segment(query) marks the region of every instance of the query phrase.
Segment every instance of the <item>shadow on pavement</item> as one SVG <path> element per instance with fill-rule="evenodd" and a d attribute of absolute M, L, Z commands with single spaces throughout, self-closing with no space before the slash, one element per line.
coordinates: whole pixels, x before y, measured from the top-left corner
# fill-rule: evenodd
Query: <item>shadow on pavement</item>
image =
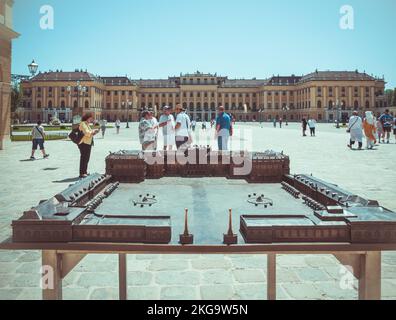
<path fill-rule="evenodd" d="M 77 182 L 80 178 L 78 177 L 74 177 L 76 178 L 69 178 L 62 180 L 56 181 L 52 181 L 52 183 L 66 183 Z"/>

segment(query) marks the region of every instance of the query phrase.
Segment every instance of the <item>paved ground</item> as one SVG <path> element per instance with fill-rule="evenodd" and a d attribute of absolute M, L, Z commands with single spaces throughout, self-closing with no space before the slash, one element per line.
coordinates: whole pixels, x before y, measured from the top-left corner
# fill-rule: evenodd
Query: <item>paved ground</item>
<path fill-rule="evenodd" d="M 240 140 L 249 145 L 249 136 L 254 136 L 251 145 L 254 150 L 282 150 L 291 157 L 291 172 L 313 174 L 370 199 L 378 199 L 383 206 L 396 211 L 396 200 L 394 196 L 396 146 L 393 139 L 392 144 L 379 146 L 375 151 L 349 151 L 346 147 L 348 137 L 344 129 L 337 130 L 330 125 L 319 125 L 317 138 L 301 137 L 299 125 L 293 123 L 282 129 L 274 129 L 270 123 L 261 128 L 258 124 L 237 126 L 241 129 L 247 129 L 244 134 L 237 132 L 232 144 L 237 145 Z M 139 256 L 129 255 L 128 260 L 129 299 L 266 299 L 266 257 L 257 255 L 249 256 Z M 0 241 L 10 236 L 10 223 L 26 209 L 64 189 L 74 180 L 78 171 L 78 149 L 69 141 L 52 141 L 47 144 L 47 150 L 51 155 L 50 160 L 26 161 L 29 155 L 30 143 L 23 142 L 11 144 L 7 151 L 0 151 L 0 170 L 1 174 L 0 195 Z M 356 280 L 348 286 L 350 277 L 332 256 L 282 256 L 278 262 L 278 299 L 357 299 Z M 64 281 L 64 298 L 69 299 L 117 299 L 117 257 L 110 255 L 92 255 L 83 260 L 78 266 Z M 40 299 L 40 252 L 13 252 L 1 251 L 0 256 L 0 299 Z M 104 172 L 104 159 L 110 150 L 138 148 L 136 123 L 130 130 L 122 129 L 120 135 L 116 135 L 114 129 L 108 129 L 106 139 L 97 138 L 89 171 Z M 386 299 L 396 299 L 396 253 L 384 253 L 383 258 L 383 271 L 382 296 Z M 210 129 L 204 136 L 212 136 Z"/>

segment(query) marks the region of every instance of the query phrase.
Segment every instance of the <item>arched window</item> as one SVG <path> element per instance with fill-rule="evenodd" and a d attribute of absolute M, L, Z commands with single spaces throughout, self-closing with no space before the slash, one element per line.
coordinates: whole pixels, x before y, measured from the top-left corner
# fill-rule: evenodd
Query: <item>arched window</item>
<path fill-rule="evenodd" d="M 61 108 L 65 108 L 65 102 L 63 99 L 61 102 Z"/>
<path fill-rule="evenodd" d="M 322 108 L 322 104 L 321 100 L 318 100 L 317 104 L 317 108 Z"/>
<path fill-rule="evenodd" d="M 331 99 L 328 104 L 328 108 L 331 109 L 333 108 L 333 102 Z"/>
<path fill-rule="evenodd" d="M 194 106 L 193 102 L 190 102 L 189 107 L 189 109 L 193 111 L 194 110 Z"/>
<path fill-rule="evenodd" d="M 78 103 L 76 99 L 73 103 L 73 107 L 75 110 L 78 106 Z"/>
<path fill-rule="evenodd" d="M 356 111 L 359 107 L 359 103 L 356 99 L 354 102 L 354 108 Z"/>
<path fill-rule="evenodd" d="M 183 108 L 187 109 L 187 103 L 185 101 L 183 104 Z"/>
<path fill-rule="evenodd" d="M 370 102 L 367 100 L 365 104 L 366 109 L 369 109 L 370 107 Z"/>
<path fill-rule="evenodd" d="M 213 101 L 211 104 L 211 110 L 214 111 L 215 111 L 215 104 Z"/>
<path fill-rule="evenodd" d="M 85 101 L 85 108 L 88 109 L 89 107 L 89 101 Z"/>
<path fill-rule="evenodd" d="M 37 108 L 41 108 L 42 106 L 40 99 L 39 101 L 38 99 L 37 104 Z"/>
<path fill-rule="evenodd" d="M 52 108 L 53 106 L 52 100 L 49 100 L 48 103 L 48 108 Z"/>
<path fill-rule="evenodd" d="M 225 104 L 225 109 L 228 110 L 229 110 L 229 104 L 227 101 Z"/>
<path fill-rule="evenodd" d="M 346 110 L 346 102 L 344 99 L 342 102 L 341 108 L 342 106 L 342 110 Z"/>

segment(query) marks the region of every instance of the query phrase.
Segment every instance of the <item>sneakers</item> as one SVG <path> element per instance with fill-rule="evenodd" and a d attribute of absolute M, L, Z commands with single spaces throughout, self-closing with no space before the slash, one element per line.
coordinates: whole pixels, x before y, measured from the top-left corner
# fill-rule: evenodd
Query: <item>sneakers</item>
<path fill-rule="evenodd" d="M 30 160 L 36 160 L 34 156 L 32 156 L 31 155 Z"/>
<path fill-rule="evenodd" d="M 49 154 L 46 154 L 42 157 L 45 159 L 47 159 L 49 156 Z"/>

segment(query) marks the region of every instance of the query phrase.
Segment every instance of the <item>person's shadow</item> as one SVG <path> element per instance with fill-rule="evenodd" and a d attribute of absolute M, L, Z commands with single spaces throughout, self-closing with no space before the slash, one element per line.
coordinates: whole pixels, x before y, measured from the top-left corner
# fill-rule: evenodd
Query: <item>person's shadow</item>
<path fill-rule="evenodd" d="M 68 178 L 63 180 L 53 181 L 51 182 L 56 183 L 71 183 L 79 181 L 81 179 L 78 177 L 74 177 L 76 178 Z"/>

